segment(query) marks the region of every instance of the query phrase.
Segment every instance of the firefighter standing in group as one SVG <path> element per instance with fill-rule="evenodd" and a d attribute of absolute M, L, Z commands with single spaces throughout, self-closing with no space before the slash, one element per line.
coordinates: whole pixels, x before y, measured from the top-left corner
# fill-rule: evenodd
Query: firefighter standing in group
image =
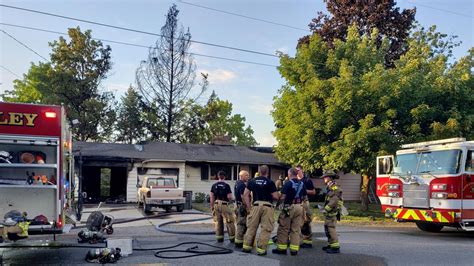
<path fill-rule="evenodd" d="M 312 212 L 308 198 L 303 201 L 304 215 L 304 222 L 301 228 L 301 232 L 303 237 L 301 248 L 312 248 L 312 228 L 311 230 Z M 300 164 L 295 168 L 298 172 L 298 179 L 302 181 L 305 186 L 306 191 L 308 197 L 316 194 L 315 188 L 313 183 L 311 179 L 305 175 Z"/>
<path fill-rule="evenodd" d="M 242 249 L 244 237 L 247 229 L 247 210 L 243 202 L 242 197 L 244 193 L 249 177 L 249 173 L 244 170 L 239 172 L 239 179 L 236 183 L 234 189 L 236 204 L 236 214 L 237 220 L 236 225 L 235 246 Z"/>
<path fill-rule="evenodd" d="M 243 199 L 247 209 L 251 211 L 247 219 L 247 231 L 244 237 L 243 247 L 242 251 L 250 254 L 259 225 L 261 229 L 256 249 L 257 255 L 266 255 L 267 253 L 266 249 L 274 226 L 274 209 L 272 204 L 273 200 L 279 200 L 279 195 L 276 189 L 275 183 L 267 177 L 269 170 L 268 166 L 262 164 L 259 168 L 259 176 L 249 181 L 245 190 Z M 250 201 L 250 194 L 252 194 L 253 202 Z M 250 203 L 254 206 L 251 208 Z"/>
<path fill-rule="evenodd" d="M 282 175 L 280 175 L 278 179 L 275 183 L 277 191 L 281 191 L 281 190 L 283 187 L 284 179 Z"/>
<path fill-rule="evenodd" d="M 327 191 L 324 208 L 322 211 L 325 216 L 325 223 L 324 225 L 325 233 L 328 239 L 328 245 L 322 248 L 322 249 L 328 253 L 340 253 L 340 245 L 337 234 L 336 229 L 336 223 L 340 218 L 340 214 L 343 204 L 342 191 L 338 185 L 334 180 L 339 177 L 334 173 L 328 173 L 323 175 L 324 182 L 327 186 Z"/>
<path fill-rule="evenodd" d="M 224 223 L 225 221 L 230 242 L 234 242 L 235 236 L 235 222 L 233 213 L 229 205 L 233 200 L 232 192 L 230 186 L 224 181 L 226 176 L 225 172 L 219 171 L 217 175 L 219 181 L 213 184 L 211 188 L 210 197 L 210 205 L 216 225 L 216 238 L 218 242 L 224 242 Z"/>
<path fill-rule="evenodd" d="M 300 247 L 300 234 L 303 223 L 303 208 L 302 204 L 304 199 L 306 196 L 306 191 L 303 182 L 297 178 L 297 171 L 294 167 L 288 170 L 289 182 L 285 183 L 282 188 L 279 203 L 283 203 L 279 217 L 278 223 L 279 225 L 277 233 L 277 248 L 272 250 L 273 253 L 280 254 L 287 254 L 288 244 L 288 239 L 289 241 L 290 255 L 297 255 Z"/>

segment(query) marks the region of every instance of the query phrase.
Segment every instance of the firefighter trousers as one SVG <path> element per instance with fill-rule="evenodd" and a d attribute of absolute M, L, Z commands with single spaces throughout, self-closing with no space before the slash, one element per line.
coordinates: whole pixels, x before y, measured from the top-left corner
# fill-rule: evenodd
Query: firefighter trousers
<path fill-rule="evenodd" d="M 324 230 L 325 228 L 325 233 L 328 239 L 328 246 L 331 248 L 340 248 L 340 245 L 338 240 L 338 236 L 336 231 L 336 227 L 337 219 L 336 215 L 326 215 L 325 219 Z"/>
<path fill-rule="evenodd" d="M 214 206 L 214 210 L 213 214 L 215 223 L 216 235 L 217 240 L 224 240 L 224 222 L 226 224 L 229 240 L 234 241 L 235 235 L 235 220 L 232 212 L 226 202 L 218 200 L 216 200 Z"/>
<path fill-rule="evenodd" d="M 257 243 L 257 247 L 256 250 L 258 254 L 265 254 L 267 248 L 268 242 L 271 236 L 271 233 L 274 227 L 274 210 L 272 206 L 269 202 L 263 201 L 256 201 L 247 218 L 247 230 L 244 237 L 243 250 L 251 250 L 254 242 L 259 225 L 261 229 Z"/>
<path fill-rule="evenodd" d="M 236 226 L 235 243 L 238 244 L 243 244 L 244 236 L 247 230 L 247 214 L 244 205 L 240 204 L 239 204 L 236 209 L 235 213 L 237 218 Z"/>
<path fill-rule="evenodd" d="M 288 207 L 288 211 L 281 211 L 278 222 L 279 226 L 277 232 L 277 249 L 282 250 L 286 250 L 288 247 L 288 239 L 289 241 L 289 246 L 291 251 L 298 251 L 300 247 L 300 231 L 303 224 L 303 208 L 301 204 L 293 204 Z"/>
<path fill-rule="evenodd" d="M 311 227 L 312 215 L 312 211 L 308 200 L 303 201 L 304 217 L 304 222 L 302 227 L 301 228 L 301 232 L 303 241 L 303 244 L 312 244 L 312 231 Z"/>

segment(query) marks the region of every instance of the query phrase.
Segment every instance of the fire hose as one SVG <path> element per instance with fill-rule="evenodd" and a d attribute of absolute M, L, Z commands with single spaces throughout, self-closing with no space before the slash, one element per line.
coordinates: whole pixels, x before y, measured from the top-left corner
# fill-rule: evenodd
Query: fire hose
<path fill-rule="evenodd" d="M 153 256 L 164 259 L 178 259 L 185 258 L 208 255 L 220 255 L 233 253 L 232 249 L 201 242 L 183 242 L 176 245 L 165 247 L 137 248 L 133 248 L 134 251 L 156 251 Z M 181 213 L 165 213 L 144 217 L 116 221 L 115 224 L 120 224 L 143 220 L 160 218 L 172 215 L 203 215 L 209 217 L 190 219 L 169 221 L 156 225 L 156 229 L 161 232 L 176 234 L 211 235 L 215 233 L 214 231 L 179 231 L 162 228 L 167 225 L 173 224 L 202 221 L 210 219 L 211 215 L 203 213 L 191 212 L 183 212 Z M 16 244 L 12 245 L 0 245 L 0 249 L 5 248 L 48 248 L 52 249 L 69 248 L 85 248 L 92 249 L 90 248 L 103 249 L 107 247 L 103 246 L 79 245 L 51 243 L 47 245 L 20 245 Z M 163 255 L 169 253 L 179 253 L 190 254 L 188 255 L 181 255 L 177 256 Z M 174 249 L 184 245 L 195 245 L 186 249 Z M 199 250 L 199 245 L 212 248 L 212 250 Z M 80 228 L 85 226 L 77 227 L 75 228 Z"/>

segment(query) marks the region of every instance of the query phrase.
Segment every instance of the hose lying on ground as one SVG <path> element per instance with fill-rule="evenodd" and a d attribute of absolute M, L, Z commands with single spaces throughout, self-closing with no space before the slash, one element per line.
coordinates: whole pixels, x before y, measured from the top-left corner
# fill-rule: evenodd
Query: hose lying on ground
<path fill-rule="evenodd" d="M 167 229 L 163 228 L 165 226 L 171 224 L 175 224 L 189 222 L 194 222 L 207 220 L 211 218 L 212 217 L 206 217 L 204 218 L 189 219 L 170 221 L 166 222 L 156 225 L 156 230 L 167 233 L 178 234 L 185 234 L 190 235 L 188 234 L 197 235 L 214 235 L 216 231 L 211 230 L 207 231 L 180 231 Z"/>
<path fill-rule="evenodd" d="M 233 253 L 233 250 L 228 248 L 222 247 L 200 242 L 183 242 L 176 245 L 166 247 L 156 248 L 134 248 L 133 251 L 156 251 L 154 255 L 159 258 L 168 259 L 177 259 L 193 257 L 199 256 L 210 255 L 221 255 Z M 163 255 L 167 253 L 184 253 L 190 255 L 170 256 Z M 173 249 L 183 245 L 195 245 L 184 250 L 180 249 Z M 212 250 L 199 250 L 199 245 L 210 247 L 215 249 Z"/>

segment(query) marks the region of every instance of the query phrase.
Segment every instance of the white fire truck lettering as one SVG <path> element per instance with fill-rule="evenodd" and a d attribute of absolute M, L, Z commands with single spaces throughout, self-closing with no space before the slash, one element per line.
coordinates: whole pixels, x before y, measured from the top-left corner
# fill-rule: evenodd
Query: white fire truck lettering
<path fill-rule="evenodd" d="M 29 114 L 25 113 L 24 115 L 27 121 L 26 126 L 28 126 L 33 127 L 34 125 L 34 121 L 38 116 L 38 114 Z"/>
<path fill-rule="evenodd" d="M 12 125 L 23 125 L 23 118 L 22 120 L 23 114 L 21 113 L 10 113 L 9 116 L 10 116 L 10 120 L 9 124 Z"/>

